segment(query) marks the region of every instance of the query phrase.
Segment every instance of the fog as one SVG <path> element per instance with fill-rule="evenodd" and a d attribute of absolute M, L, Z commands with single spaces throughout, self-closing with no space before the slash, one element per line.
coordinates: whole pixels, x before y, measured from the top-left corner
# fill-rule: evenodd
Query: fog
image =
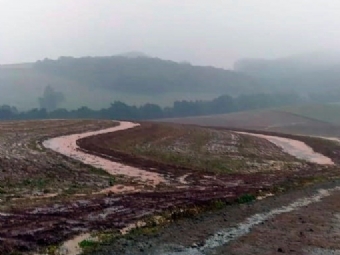
<path fill-rule="evenodd" d="M 112 55 L 130 51 L 141 51 L 151 56 L 178 61 L 189 61 L 194 64 L 215 66 L 229 68 L 235 60 L 245 57 L 253 57 L 274 58 L 309 51 L 336 50 L 340 44 L 340 18 L 339 14 L 340 2 L 319 0 L 262 0 L 252 1 L 218 0 L 211 1 L 201 0 L 114 0 L 71 0 L 46 1 L 42 0 L 0 0 L 1 5 L 0 14 L 0 64 L 33 61 L 47 57 L 54 58 L 61 56 L 89 56 Z"/>

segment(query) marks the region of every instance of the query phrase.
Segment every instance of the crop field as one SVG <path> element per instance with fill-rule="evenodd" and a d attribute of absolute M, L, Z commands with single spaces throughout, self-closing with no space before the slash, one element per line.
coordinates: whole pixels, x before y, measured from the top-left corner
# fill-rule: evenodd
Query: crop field
<path fill-rule="evenodd" d="M 91 121 L 53 120 L 48 121 L 0 122 L 0 172 L 1 188 L 0 201 L 1 206 L 6 206 L 7 202 L 13 199 L 21 199 L 32 196 L 47 196 L 53 194 L 58 194 L 65 195 L 80 192 L 88 192 L 98 190 L 108 185 L 109 176 L 104 172 L 64 157 L 59 154 L 44 148 L 41 142 L 49 137 L 59 136 L 68 134 L 100 129 L 114 125 L 113 121 Z"/>
<path fill-rule="evenodd" d="M 238 134 L 233 132 L 190 126 L 177 125 L 155 124 L 146 123 L 140 127 L 122 132 L 105 135 L 103 139 L 99 142 L 98 137 L 91 137 L 80 140 L 78 144 L 83 148 L 103 150 L 104 154 L 108 150 L 121 152 L 130 155 L 135 155 L 139 158 L 160 164 L 166 164 L 175 168 L 184 168 L 199 172 L 228 173 L 245 173 L 267 171 L 274 169 L 284 170 L 292 165 L 301 163 L 296 158 L 284 153 L 277 147 L 271 143 L 263 139 Z"/>
<path fill-rule="evenodd" d="M 317 110 L 301 107 L 290 107 L 268 110 L 262 110 L 241 112 L 226 114 L 182 118 L 166 119 L 159 121 L 204 126 L 210 126 L 236 128 L 254 130 L 261 130 L 285 133 L 320 136 L 340 137 L 340 126 L 336 121 L 339 117 L 340 110 L 339 106 L 330 106 L 330 108 L 324 107 L 323 108 L 317 107 Z M 322 109 L 326 109 L 325 113 Z M 309 110 L 309 114 L 305 113 Z M 331 112 L 327 110 L 332 109 Z"/>
<path fill-rule="evenodd" d="M 150 234 L 165 233 L 166 241 L 171 241 L 170 235 L 178 235 L 173 231 L 161 232 L 178 224 L 185 226 L 185 219 L 203 219 L 206 215 L 220 219 L 203 230 L 203 220 L 197 221 L 200 242 L 207 236 L 212 234 L 221 226 L 220 210 L 237 210 L 239 205 L 270 196 L 277 195 L 331 180 L 337 180 L 339 176 L 338 165 L 340 161 L 340 145 L 334 141 L 290 135 L 282 135 L 289 138 L 303 141 L 316 151 L 329 157 L 336 164 L 332 165 L 320 165 L 296 158 L 265 139 L 223 129 L 172 124 L 142 122 L 140 126 L 85 137 L 77 140 L 78 151 L 92 157 L 120 163 L 112 169 L 102 168 L 99 164 L 91 166 L 44 147 L 43 141 L 53 137 L 63 137 L 67 140 L 67 135 L 123 126 L 122 122 L 83 120 L 50 120 L 42 121 L 0 122 L 0 175 L 1 181 L 0 204 L 0 254 L 27 254 L 76 255 L 64 247 L 64 241 L 72 240 L 83 234 L 93 234 L 95 241 L 80 239 L 84 254 L 124 254 L 127 249 L 123 243 L 128 242 L 130 248 L 138 247 L 140 238 L 144 238 Z M 189 229 L 184 229 L 179 235 L 186 245 L 193 237 L 183 233 Z M 226 224 L 236 222 L 243 213 L 230 216 Z M 157 182 L 152 183 L 145 181 L 145 177 L 157 176 Z M 144 254 L 144 248 L 139 249 L 131 254 Z M 137 225 L 143 226 L 131 231 Z M 272 133 L 267 131 L 271 135 L 281 135 Z"/>
<path fill-rule="evenodd" d="M 307 104 L 309 105 L 293 106 L 289 106 L 279 109 L 285 112 L 294 114 L 305 117 L 310 118 L 317 120 L 334 124 L 340 124 L 340 105 L 338 104 Z"/>

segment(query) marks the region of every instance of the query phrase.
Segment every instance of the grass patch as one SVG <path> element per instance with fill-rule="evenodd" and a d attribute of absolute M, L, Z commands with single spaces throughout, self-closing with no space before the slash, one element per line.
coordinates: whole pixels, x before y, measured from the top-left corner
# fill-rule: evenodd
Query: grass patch
<path fill-rule="evenodd" d="M 97 241 L 85 239 L 85 240 L 82 241 L 78 244 L 81 249 L 86 249 L 93 248 L 97 246 L 98 246 L 98 242 Z"/>
<path fill-rule="evenodd" d="M 251 202 L 257 199 L 256 198 L 254 195 L 249 194 L 245 194 L 241 196 L 237 199 L 237 203 L 242 204 Z"/>

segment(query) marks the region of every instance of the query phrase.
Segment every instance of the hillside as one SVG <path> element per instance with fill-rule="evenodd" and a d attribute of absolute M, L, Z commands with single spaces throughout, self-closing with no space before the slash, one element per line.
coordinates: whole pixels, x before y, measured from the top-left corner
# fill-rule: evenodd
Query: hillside
<path fill-rule="evenodd" d="M 252 80 L 245 76 L 232 71 L 210 67 L 193 66 L 189 64 L 182 64 L 170 61 L 161 60 L 156 58 L 140 57 L 133 58 L 129 57 L 114 56 L 112 57 L 88 57 L 82 58 L 62 57 L 57 60 L 46 60 L 35 63 L 34 68 L 44 73 L 61 76 L 79 82 L 85 86 L 103 88 L 129 94 L 159 95 L 159 94 L 172 92 L 187 93 L 217 93 L 221 94 L 225 93 L 234 94 L 247 93 L 256 91 Z"/>
<path fill-rule="evenodd" d="M 331 120 L 332 113 L 334 117 L 339 113 L 333 110 L 336 108 L 334 107 L 332 112 L 330 109 L 322 114 L 322 108 L 321 108 L 313 114 L 313 108 L 308 112 L 308 106 L 287 107 L 252 111 L 247 111 L 225 114 L 219 114 L 207 116 L 203 116 L 180 118 L 165 119 L 161 121 L 168 122 L 206 126 L 211 126 L 253 130 L 262 130 L 274 132 L 281 132 L 285 133 L 309 135 L 323 136 L 340 137 L 340 126 L 335 121 L 331 122 L 326 119 Z M 328 118 L 322 118 L 319 116 L 327 116 L 328 113 Z"/>
<path fill-rule="evenodd" d="M 317 52 L 316 53 L 302 54 L 284 58 L 276 59 L 242 59 L 236 62 L 234 66 L 235 71 L 244 73 L 261 80 L 264 87 L 270 88 L 276 90 L 280 90 L 284 89 L 291 90 L 311 98 L 315 102 L 323 103 L 326 102 L 336 102 L 340 100 L 340 52 Z"/>
<path fill-rule="evenodd" d="M 306 104 L 308 105 L 282 107 L 281 110 L 290 113 L 294 114 L 308 118 L 312 118 L 320 121 L 327 122 L 335 124 L 340 124 L 340 105 L 338 104 Z"/>
<path fill-rule="evenodd" d="M 236 72 L 217 68 L 196 66 L 186 63 L 179 63 L 148 57 L 137 52 L 131 52 L 119 56 L 105 57 L 85 57 L 81 58 L 61 57 L 56 60 L 47 59 L 34 63 L 7 65 L 0 65 L 0 88 L 2 92 L 0 96 L 0 103 L 14 105 L 22 109 L 38 107 L 37 99 L 42 93 L 44 88 L 48 85 L 65 94 L 66 100 L 61 107 L 74 108 L 86 106 L 96 109 L 109 106 L 112 101 L 119 100 L 130 104 L 155 103 L 164 106 L 170 105 L 176 100 L 210 99 L 223 94 L 235 95 L 252 93 L 261 91 L 259 83 L 247 76 Z"/>

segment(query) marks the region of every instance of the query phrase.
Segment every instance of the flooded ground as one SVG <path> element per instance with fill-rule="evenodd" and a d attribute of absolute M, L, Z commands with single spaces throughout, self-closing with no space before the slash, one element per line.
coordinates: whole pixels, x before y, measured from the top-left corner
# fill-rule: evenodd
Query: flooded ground
<path fill-rule="evenodd" d="M 154 172 L 150 172 L 134 167 L 129 166 L 122 164 L 97 156 L 92 155 L 84 152 L 80 150 L 76 143 L 78 139 L 96 135 L 119 131 L 128 129 L 133 128 L 139 125 L 135 123 L 129 122 L 120 122 L 119 126 L 114 127 L 97 131 L 88 132 L 80 134 L 75 134 L 53 138 L 43 142 L 43 144 L 45 147 L 53 150 L 69 157 L 82 161 L 83 163 L 91 165 L 97 168 L 101 168 L 113 175 L 123 175 L 135 178 L 150 185 L 155 186 L 161 183 L 165 183 L 167 181 L 159 174 Z"/>
<path fill-rule="evenodd" d="M 312 148 L 308 146 L 303 142 L 296 140 L 275 136 L 271 136 L 267 135 L 250 133 L 246 132 L 237 132 L 237 133 L 254 136 L 257 137 L 266 139 L 271 142 L 280 147 L 284 150 L 283 151 L 297 158 L 308 161 L 314 163 L 326 165 L 334 165 L 334 163 L 330 158 L 323 155 L 319 153 L 316 153 Z"/>
<path fill-rule="evenodd" d="M 113 175 L 122 174 L 131 177 L 140 179 L 144 182 L 154 186 L 161 183 L 167 182 L 161 174 L 144 170 L 108 160 L 98 156 L 87 154 L 85 151 L 81 151 L 77 145 L 77 140 L 86 137 L 129 129 L 138 126 L 138 124 L 127 122 L 120 122 L 119 126 L 98 131 L 64 136 L 51 139 L 44 142 L 43 145 L 48 148 L 67 156 L 81 161 L 86 164 L 89 164 L 99 168 L 102 168 Z M 330 195 L 336 188 L 325 190 L 318 190 L 317 193 L 309 197 L 299 199 L 289 204 L 261 214 L 255 214 L 247 218 L 236 226 L 224 229 L 219 229 L 208 238 L 204 240 L 204 244 L 191 247 L 176 246 L 176 248 L 168 251 L 168 248 L 160 247 L 155 249 L 153 254 L 175 255 L 176 254 L 190 254 L 194 255 L 213 254 L 211 251 L 249 233 L 253 227 L 277 215 L 297 210 L 312 203 L 318 202 L 323 198 Z M 312 148 L 308 146 L 304 143 L 296 140 L 274 136 L 239 132 L 237 133 L 250 135 L 265 139 L 273 143 L 283 149 L 283 151 L 295 157 L 311 162 L 323 165 L 334 165 L 333 161 L 329 158 L 321 154 L 314 152 Z M 77 243 L 89 238 L 89 234 L 84 233 L 66 242 L 60 248 L 61 253 L 67 255 L 78 255 L 81 251 Z M 104 193 L 111 191 L 118 193 L 126 191 L 133 193 L 139 191 L 132 186 L 117 185 L 99 192 Z M 177 181 L 182 184 L 189 184 L 187 180 L 191 173 L 180 176 Z M 132 223 L 123 229 L 130 229 L 131 225 L 135 228 L 136 224 Z"/>

